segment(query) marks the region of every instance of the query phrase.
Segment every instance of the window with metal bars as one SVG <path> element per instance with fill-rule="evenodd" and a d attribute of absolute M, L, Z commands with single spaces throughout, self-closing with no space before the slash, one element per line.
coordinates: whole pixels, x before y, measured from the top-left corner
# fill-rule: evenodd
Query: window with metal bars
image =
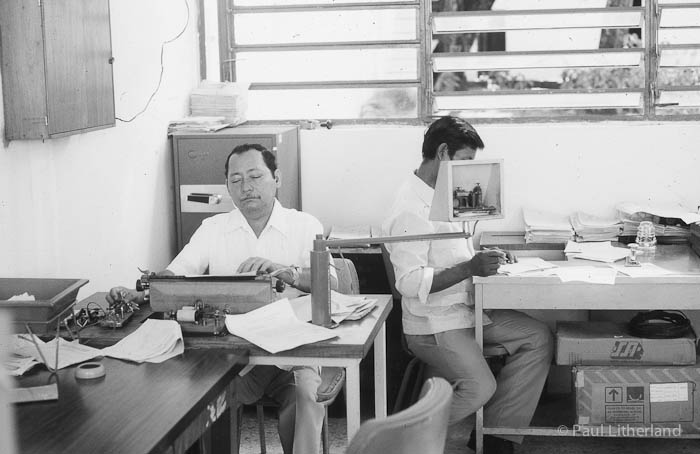
<path fill-rule="evenodd" d="M 250 82 L 248 119 L 253 120 L 292 120 L 313 118 L 357 122 L 428 120 L 447 113 L 489 121 L 600 119 L 700 119 L 700 1 L 673 0 L 219 0 L 226 5 L 222 49 L 223 79 Z"/>

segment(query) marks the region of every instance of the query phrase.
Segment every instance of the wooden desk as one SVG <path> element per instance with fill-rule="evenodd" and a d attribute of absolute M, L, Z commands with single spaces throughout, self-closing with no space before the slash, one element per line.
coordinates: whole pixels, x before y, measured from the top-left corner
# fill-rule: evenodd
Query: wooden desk
<path fill-rule="evenodd" d="M 50 380 L 58 382 L 59 400 L 16 404 L 15 411 L 19 450 L 22 454 L 69 453 L 128 453 L 133 454 L 164 453 L 181 454 L 200 438 L 225 410 L 230 409 L 231 446 L 237 446 L 236 420 L 237 416 L 234 389 L 234 378 L 247 362 L 247 357 L 223 351 L 190 351 L 159 364 L 137 364 L 104 357 L 101 362 L 106 369 L 106 377 L 82 381 L 75 378 L 75 366 L 61 370 Z M 19 386 L 36 386 L 49 384 L 50 374 L 43 370 L 19 378 Z"/>
<path fill-rule="evenodd" d="M 700 258 L 686 245 L 658 245 L 656 253 L 650 261 L 661 267 L 679 273 L 675 275 L 641 278 L 632 278 L 618 273 L 614 285 L 596 284 L 581 282 L 562 282 L 557 276 L 508 276 L 474 277 L 475 295 L 475 336 L 479 345 L 483 347 L 483 309 L 518 309 L 603 310 L 650 310 L 654 309 L 677 310 L 697 310 L 700 291 Z M 483 428 L 483 409 L 479 409 L 476 418 L 477 447 L 481 447 L 482 434 L 541 435 L 564 436 L 557 428 L 503 428 Z M 573 259 L 561 262 L 550 262 L 562 267 L 579 266 L 607 266 L 603 263 Z M 700 438 L 700 435 L 684 435 L 685 438 Z M 477 448 L 477 454 L 481 454 L 481 450 Z"/>
<path fill-rule="evenodd" d="M 236 352 L 241 351 L 249 351 L 249 364 L 262 365 L 310 365 L 334 367 L 342 367 L 346 369 L 346 394 L 347 428 L 348 440 L 352 437 L 360 426 L 360 362 L 374 344 L 374 365 L 375 417 L 386 418 L 387 410 L 386 377 L 386 346 L 385 321 L 392 307 L 392 295 L 363 295 L 377 300 L 377 307 L 360 321 L 344 322 L 334 330 L 338 337 L 330 340 L 303 346 L 273 355 L 242 338 L 231 335 L 217 337 L 211 336 L 185 336 L 185 345 L 186 349 L 199 349 L 222 348 Z M 123 329 L 112 330 L 95 327 L 84 328 L 80 333 L 81 342 L 100 348 L 112 345 L 139 327 L 139 322 L 152 314 L 149 307 L 142 307 L 136 318 L 131 320 Z M 77 303 L 82 306 L 92 301 L 105 305 L 105 293 L 97 293 Z"/>

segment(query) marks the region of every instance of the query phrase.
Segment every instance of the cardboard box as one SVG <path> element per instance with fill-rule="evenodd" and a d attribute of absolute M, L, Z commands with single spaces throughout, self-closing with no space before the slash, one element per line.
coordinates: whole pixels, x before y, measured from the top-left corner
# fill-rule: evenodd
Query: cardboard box
<path fill-rule="evenodd" d="M 620 428 L 646 428 L 651 434 L 664 428 L 671 429 L 683 434 L 700 433 L 700 404 L 700 392 L 697 388 L 700 381 L 700 365 L 686 366 L 656 366 L 652 367 L 620 366 L 577 366 L 573 368 L 576 393 L 576 420 L 578 425 L 598 426 L 603 425 L 619 432 Z"/>
<path fill-rule="evenodd" d="M 594 322 L 557 322 L 556 341 L 556 364 L 561 365 L 694 365 L 696 361 L 696 339 L 692 333 L 685 337 L 672 339 L 650 339 L 634 337 L 629 333 L 626 323 L 598 321 Z"/>

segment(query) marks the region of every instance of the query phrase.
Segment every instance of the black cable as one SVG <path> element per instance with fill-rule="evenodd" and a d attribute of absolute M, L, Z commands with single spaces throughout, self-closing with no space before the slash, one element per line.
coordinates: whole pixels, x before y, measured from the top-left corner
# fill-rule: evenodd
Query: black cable
<path fill-rule="evenodd" d="M 642 338 L 657 339 L 665 339 L 685 337 L 692 330 L 690 321 L 682 311 L 674 311 L 652 310 L 653 311 L 640 312 L 632 318 L 629 324 L 629 329 L 632 335 Z"/>
<path fill-rule="evenodd" d="M 184 0 L 185 5 L 187 10 L 187 17 L 186 22 L 181 31 L 177 35 L 170 39 L 165 41 L 161 44 L 160 59 L 160 73 L 157 85 L 155 89 L 149 98 L 143 109 L 127 120 L 120 118 L 115 116 L 116 120 L 127 123 L 132 121 L 145 112 L 156 94 L 158 92 L 161 85 L 164 72 L 164 62 L 163 64 L 164 49 L 165 45 L 170 43 L 176 40 L 183 35 L 187 28 L 189 23 L 190 17 L 190 9 L 187 0 Z"/>

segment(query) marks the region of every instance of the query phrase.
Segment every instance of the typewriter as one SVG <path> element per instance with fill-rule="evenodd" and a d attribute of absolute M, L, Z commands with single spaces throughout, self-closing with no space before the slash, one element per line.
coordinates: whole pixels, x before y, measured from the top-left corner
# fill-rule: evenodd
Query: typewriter
<path fill-rule="evenodd" d="M 244 274 L 229 276 L 159 276 L 146 271 L 137 282 L 137 290 L 145 291 L 153 311 L 162 315 L 162 319 L 179 321 L 184 335 L 226 335 L 225 315 L 245 313 L 268 304 L 279 299 L 278 294 L 284 290 L 284 283 L 276 278 L 265 275 Z"/>

